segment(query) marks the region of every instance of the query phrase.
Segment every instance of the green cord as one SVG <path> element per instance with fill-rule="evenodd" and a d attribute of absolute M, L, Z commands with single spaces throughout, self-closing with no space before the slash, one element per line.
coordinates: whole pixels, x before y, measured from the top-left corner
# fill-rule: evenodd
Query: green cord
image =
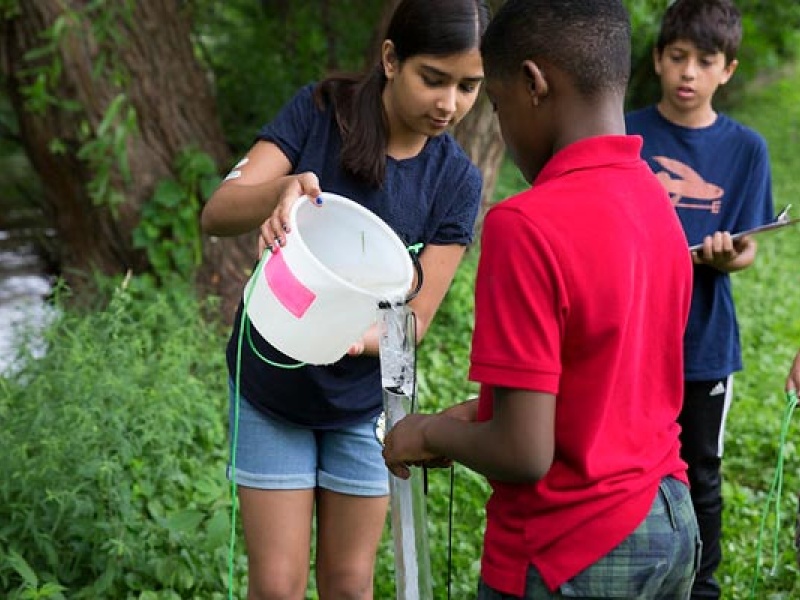
<path fill-rule="evenodd" d="M 756 551 L 756 561 L 751 588 L 750 598 L 755 598 L 755 594 L 761 565 L 762 541 L 771 504 L 775 505 L 775 519 L 773 535 L 773 553 L 771 574 L 775 574 L 778 562 L 778 540 L 780 532 L 781 518 L 781 500 L 783 481 L 784 459 L 784 450 L 792 415 L 798 403 L 798 394 L 794 390 L 786 393 L 786 404 L 782 420 L 775 471 L 762 516 L 760 525 Z"/>
<path fill-rule="evenodd" d="M 246 321 L 246 310 L 243 309 L 240 324 L 240 329 L 238 337 L 236 363 L 234 402 L 234 418 L 231 447 L 231 473 L 230 477 L 231 485 L 231 505 L 230 528 L 228 572 L 228 600 L 233 600 L 236 535 L 236 523 L 237 499 L 235 478 L 236 472 L 236 450 L 238 442 L 238 433 L 240 398 L 241 360 L 244 328 Z"/>

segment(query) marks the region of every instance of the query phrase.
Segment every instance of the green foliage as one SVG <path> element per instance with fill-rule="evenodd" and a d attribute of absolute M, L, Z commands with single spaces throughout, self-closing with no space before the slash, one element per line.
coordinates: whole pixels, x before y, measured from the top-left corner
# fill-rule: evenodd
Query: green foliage
<path fill-rule="evenodd" d="M 226 396 L 222 337 L 201 318 L 201 306 L 187 286 L 157 290 L 150 280 L 141 277 L 115 286 L 106 305 L 93 313 L 77 314 L 63 307 L 60 318 L 44 333 L 49 352 L 42 359 L 29 359 L 23 369 L 0 382 L 0 445 L 5 451 L 0 468 L 0 596 L 13 600 L 27 598 L 222 598 L 227 576 L 227 545 L 230 504 L 228 487 L 224 477 Z"/>
<path fill-rule="evenodd" d="M 628 91 L 629 102 L 635 107 L 653 102 L 658 99 L 660 92 L 660 85 L 652 64 L 652 50 L 656 41 L 662 15 L 668 3 L 664 0 L 624 0 L 630 15 L 632 31 L 631 47 L 632 61 L 631 79 Z"/>
<path fill-rule="evenodd" d="M 523 176 L 507 155 L 500 167 L 500 172 L 494 192 L 494 201 L 497 202 L 512 196 L 529 187 L 529 184 L 525 181 Z"/>
<path fill-rule="evenodd" d="M 214 161 L 210 156 L 194 148 L 189 148 L 178 154 L 175 165 L 176 178 L 166 178 L 158 184 L 151 199 L 142 207 L 140 223 L 133 232 L 134 247 L 145 250 L 155 273 L 164 280 L 174 276 L 188 280 L 202 261 L 201 233 L 198 217 L 202 203 L 209 197 L 220 181 Z"/>
<path fill-rule="evenodd" d="M 375 26 L 379 20 L 384 3 L 373 0 L 338 0 L 334 2 L 259 2 L 252 0 L 236 0 L 229 2 L 194 0 L 192 5 L 199 56 L 213 72 L 222 124 L 232 148 L 242 154 L 252 143 L 256 133 L 302 85 L 319 79 L 330 69 L 360 69 Z"/>
<path fill-rule="evenodd" d="M 94 123 L 79 101 L 64 96 L 61 78 L 64 66 L 65 49 L 75 37 L 91 35 L 97 50 L 92 67 L 92 77 L 96 80 L 104 80 L 121 90 L 130 78 L 118 55 L 126 43 L 120 24 L 131 22 L 133 7 L 132 0 L 93 0 L 76 9 L 65 5 L 50 27 L 38 33 L 43 43 L 26 54 L 20 74 L 27 83 L 21 89 L 27 111 L 40 115 L 52 109 L 75 114 L 75 118 L 80 119 L 77 156 L 85 161 L 93 174 L 88 191 L 95 205 L 108 207 L 114 212 L 125 200 L 123 186 L 130 183 L 127 147 L 130 137 L 138 131 L 135 111 L 126 94 L 121 91 L 109 102 L 99 123 Z M 56 154 L 66 152 L 64 140 L 54 139 L 49 142 L 51 152 Z"/>
<path fill-rule="evenodd" d="M 95 129 L 90 126 L 88 121 L 82 121 L 80 129 L 81 146 L 76 155 L 87 162 L 94 174 L 88 185 L 88 192 L 94 203 L 99 206 L 105 205 L 114 210 L 124 203 L 125 196 L 120 187 L 120 180 L 126 184 L 130 183 L 131 177 L 128 161 L 127 143 L 131 135 L 138 131 L 135 109 L 130 105 L 127 96 L 121 92 L 110 102 L 100 123 Z M 57 140 L 52 140 L 51 149 L 55 154 L 62 149 Z"/>
<path fill-rule="evenodd" d="M 19 0 L 0 0 L 0 19 L 10 19 L 18 15 L 20 10 L 19 5 Z"/>

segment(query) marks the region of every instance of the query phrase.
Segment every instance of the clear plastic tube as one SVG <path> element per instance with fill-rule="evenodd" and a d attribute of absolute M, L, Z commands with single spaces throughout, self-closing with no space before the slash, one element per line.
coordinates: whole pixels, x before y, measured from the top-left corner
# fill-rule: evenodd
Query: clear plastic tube
<path fill-rule="evenodd" d="M 412 469 L 412 476 L 405 481 L 390 474 L 390 507 L 391 525 L 395 551 L 396 600 L 432 600 L 433 594 L 428 538 L 423 475 L 421 469 Z M 412 313 L 405 304 L 393 305 L 379 310 L 379 322 L 381 327 L 380 354 L 386 431 L 390 430 L 395 423 L 414 410 L 415 390 L 415 326 Z"/>

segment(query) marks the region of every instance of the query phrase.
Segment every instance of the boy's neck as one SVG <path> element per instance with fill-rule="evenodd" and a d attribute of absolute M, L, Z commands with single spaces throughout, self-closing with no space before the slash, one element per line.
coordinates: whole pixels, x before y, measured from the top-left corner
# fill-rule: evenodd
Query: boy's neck
<path fill-rule="evenodd" d="M 686 111 L 677 111 L 676 109 L 663 99 L 655 105 L 661 116 L 672 123 L 687 128 L 703 128 L 712 125 L 716 120 L 717 114 L 710 104 L 694 110 Z"/>
<path fill-rule="evenodd" d="M 609 96 L 601 101 L 596 101 L 589 103 L 578 101 L 570 106 L 561 113 L 563 117 L 561 121 L 564 125 L 556 139 L 554 146 L 554 152 L 570 144 L 587 138 L 610 135 L 625 135 L 625 128 L 623 104 L 622 97 Z"/>

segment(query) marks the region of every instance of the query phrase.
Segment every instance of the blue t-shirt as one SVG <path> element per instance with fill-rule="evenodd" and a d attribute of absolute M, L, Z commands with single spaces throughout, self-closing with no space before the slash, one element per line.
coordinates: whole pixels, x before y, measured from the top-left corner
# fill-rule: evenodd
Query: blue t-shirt
<path fill-rule="evenodd" d="M 772 221 L 774 217 L 768 151 L 764 139 L 757 133 L 720 113 L 709 127 L 689 128 L 674 124 L 662 116 L 654 105 L 626 115 L 627 133 L 643 136 L 642 155 L 669 193 L 685 232 L 689 245 L 700 243 L 706 235 L 719 231 L 740 232 Z M 684 338 L 684 368 L 686 381 L 706 381 L 724 378 L 742 368 L 739 332 L 729 275 L 709 266 L 696 265 L 690 314 Z"/>
<path fill-rule="evenodd" d="M 378 188 L 359 181 L 342 169 L 340 159 L 342 140 L 332 111 L 328 106 L 320 110 L 313 97 L 313 84 L 300 90 L 260 132 L 257 139 L 275 143 L 292 163 L 294 173 L 311 171 L 318 175 L 321 189 L 347 197 L 358 202 L 382 218 L 406 244 L 467 245 L 472 241 L 474 224 L 480 204 L 482 181 L 480 173 L 451 136 L 446 134 L 431 138 L 417 156 L 400 161 L 387 156 L 385 184 Z M 254 354 L 245 338 L 242 348 L 240 380 L 241 394 L 256 407 L 282 420 L 313 429 L 332 429 L 372 418 L 382 410 L 382 399 L 379 360 L 375 357 L 344 357 L 333 365 L 317 366 L 308 365 L 290 370 L 269 366 Z M 227 349 L 228 368 L 232 379 L 236 376 L 239 331 L 243 306 L 241 302 Z M 279 364 L 293 364 L 297 361 L 282 354 L 265 341 L 254 328 L 250 327 L 254 344 L 260 353 Z"/>

